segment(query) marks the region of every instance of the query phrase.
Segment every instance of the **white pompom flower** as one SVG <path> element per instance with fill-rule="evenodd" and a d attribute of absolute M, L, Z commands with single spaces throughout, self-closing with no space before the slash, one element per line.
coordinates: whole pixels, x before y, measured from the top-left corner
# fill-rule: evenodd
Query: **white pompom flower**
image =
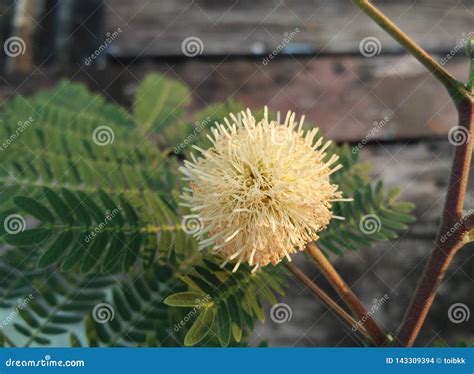
<path fill-rule="evenodd" d="M 331 202 L 344 200 L 338 186 L 330 183 L 330 175 L 340 168 L 337 155 L 327 156 L 326 151 L 330 143 L 317 136 L 318 128 L 307 131 L 302 130 L 304 116 L 296 123 L 294 113 L 288 112 L 284 124 L 269 119 L 266 107 L 262 121 L 257 121 L 249 109 L 237 116 L 231 114 L 230 119 L 212 129 L 212 136 L 208 136 L 212 143 L 211 148 L 204 150 L 195 146 L 200 154 L 197 158 L 193 155 L 180 169 L 189 185 L 184 191 L 182 205 L 190 208 L 192 218 L 199 218 L 201 229 L 194 233 L 200 242 L 200 249 L 210 247 L 224 255 L 228 261 L 235 260 L 234 272 L 243 261 L 256 268 L 271 263 L 275 265 L 285 257 L 291 261 L 290 254 L 303 249 L 307 242 L 318 240 L 318 233 L 326 227 L 332 218 L 343 218 L 332 215 Z"/>

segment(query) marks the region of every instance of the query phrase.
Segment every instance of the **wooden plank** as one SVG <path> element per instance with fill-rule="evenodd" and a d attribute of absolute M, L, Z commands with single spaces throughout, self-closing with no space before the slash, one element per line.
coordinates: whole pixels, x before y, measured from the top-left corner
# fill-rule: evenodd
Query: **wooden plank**
<path fill-rule="evenodd" d="M 50 86 L 61 77 L 68 77 L 88 83 L 92 89 L 105 92 L 108 98 L 128 107 L 135 89 L 148 73 L 159 71 L 188 85 L 192 91 L 193 101 L 189 111 L 194 112 L 213 102 L 221 102 L 230 98 L 240 101 L 249 108 L 259 109 L 266 105 L 272 110 L 284 113 L 289 110 L 306 115 L 307 123 L 316 123 L 327 137 L 340 141 L 363 142 L 379 139 L 390 140 L 445 136 L 450 128 L 456 124 L 456 111 L 444 89 L 423 67 L 410 57 L 379 57 L 373 58 L 354 57 L 300 58 L 280 58 L 266 65 L 260 60 L 247 59 L 206 61 L 192 60 L 174 64 L 147 62 L 133 64 L 124 69 L 124 65 L 110 65 L 106 70 L 91 70 L 78 72 L 75 67 L 59 74 L 45 70 L 29 76 L 8 75 L 3 78 L 7 83 L 0 86 L 0 100 L 15 92 L 30 93 L 42 87 Z M 450 61 L 446 66 L 458 78 L 464 80 L 468 70 L 467 59 L 459 58 Z"/>
<path fill-rule="evenodd" d="M 112 53 L 118 56 L 159 56 L 182 55 L 182 42 L 189 37 L 197 37 L 202 43 L 202 55 L 253 54 L 258 53 L 269 54 L 279 46 L 290 52 L 320 54 L 343 53 L 359 53 L 359 44 L 364 37 L 374 36 L 380 41 L 381 53 L 400 52 L 399 46 L 388 37 L 349 0 L 292 0 L 286 1 L 258 0 L 222 1 L 196 0 L 150 1 L 146 0 L 106 0 L 106 20 L 108 32 L 121 28 L 124 32 L 114 43 Z M 373 1 L 404 30 L 428 50 L 446 53 L 454 49 L 457 44 L 462 42 L 465 36 L 474 30 L 474 0 L 412 0 L 384 1 Z"/>
<path fill-rule="evenodd" d="M 328 137 L 341 141 L 368 141 L 376 139 L 393 140 L 404 138 L 417 138 L 444 136 L 456 122 L 457 114 L 454 106 L 444 89 L 417 61 L 410 57 L 379 57 L 375 58 L 349 57 L 282 59 L 263 66 L 261 60 L 253 61 L 243 59 L 236 61 L 213 62 L 193 61 L 171 65 L 148 64 L 131 67 L 135 79 L 141 80 L 147 72 L 158 70 L 166 73 L 169 77 L 183 81 L 192 88 L 194 100 L 192 110 L 200 109 L 210 103 L 232 98 L 240 101 L 250 108 L 261 108 L 267 104 L 271 110 L 285 112 L 289 110 L 306 115 L 307 121 L 316 123 Z M 457 59 L 449 62 L 446 67 L 460 79 L 464 79 L 468 69 L 467 59 Z"/>

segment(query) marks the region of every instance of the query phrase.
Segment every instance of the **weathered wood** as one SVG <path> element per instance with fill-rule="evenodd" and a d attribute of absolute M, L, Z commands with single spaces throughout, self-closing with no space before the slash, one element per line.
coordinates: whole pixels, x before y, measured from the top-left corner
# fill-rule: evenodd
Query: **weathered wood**
<path fill-rule="evenodd" d="M 395 140 L 402 138 L 419 138 L 445 135 L 456 122 L 455 109 L 444 89 L 420 64 L 408 57 L 378 57 L 369 59 L 360 57 L 301 58 L 297 60 L 290 58 L 280 58 L 264 66 L 261 60 L 242 59 L 235 61 L 201 61 L 191 60 L 173 65 L 153 62 L 133 64 L 123 71 L 123 65 L 111 65 L 105 70 L 78 71 L 74 66 L 70 71 L 59 74 L 47 71 L 26 77 L 10 75 L 3 77 L 9 83 L 0 87 L 0 100 L 19 88 L 22 93 L 34 92 L 40 87 L 50 86 L 62 75 L 87 82 L 91 88 L 100 92 L 104 90 L 108 97 L 127 107 L 134 91 L 146 74 L 159 70 L 169 77 L 186 83 L 192 90 L 193 101 L 190 111 L 196 111 L 211 103 L 232 98 L 251 108 L 260 108 L 267 104 L 271 110 L 284 112 L 292 110 L 307 117 L 307 123 L 316 123 L 327 137 L 342 141 L 368 141 L 376 139 Z M 448 62 L 447 68 L 460 79 L 464 79 L 468 68 L 466 60 L 461 58 Z"/>
<path fill-rule="evenodd" d="M 363 14 L 348 0 L 295 0 L 283 1 L 261 0 L 220 1 L 198 0 L 151 1 L 147 0 L 106 0 L 107 30 L 112 31 L 120 27 L 125 31 L 115 43 L 114 54 L 120 56 L 157 56 L 182 55 L 182 41 L 190 36 L 198 37 L 203 43 L 202 55 L 213 55 L 270 53 L 279 45 L 295 51 L 319 54 L 342 53 L 359 53 L 359 43 L 364 37 L 373 36 L 381 41 L 381 53 L 400 52 L 400 47 Z M 428 50 L 446 53 L 454 49 L 464 36 L 474 30 L 474 0 L 430 0 L 416 1 L 410 0 L 388 1 L 373 1 L 406 32 Z M 298 31 L 289 44 L 284 42 L 284 38 L 296 30 Z"/>

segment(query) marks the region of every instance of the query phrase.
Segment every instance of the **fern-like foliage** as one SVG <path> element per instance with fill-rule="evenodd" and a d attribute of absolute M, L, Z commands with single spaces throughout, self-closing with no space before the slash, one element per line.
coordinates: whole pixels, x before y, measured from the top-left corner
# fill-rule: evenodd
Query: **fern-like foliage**
<path fill-rule="evenodd" d="M 100 189 L 95 198 L 83 192 L 74 192 L 64 189 L 59 193 L 44 187 L 42 200 L 28 197 L 15 197 L 14 202 L 17 208 L 17 212 L 34 217 L 39 221 L 39 225 L 31 229 L 16 233 L 5 234 L 4 239 L 8 244 L 21 247 L 35 245 L 40 253 L 37 266 L 43 267 L 58 263 L 63 272 L 76 269 L 83 273 L 91 272 L 112 273 L 125 271 L 141 257 L 147 248 L 147 262 L 155 262 L 156 249 L 160 249 L 159 256 L 169 255 L 177 236 L 183 245 L 189 240 L 181 229 L 180 220 L 155 194 L 144 193 L 145 201 L 135 200 L 136 196 L 132 194 L 128 199 L 126 195 L 113 196 Z"/>
<path fill-rule="evenodd" d="M 335 215 L 344 217 L 344 221 L 333 220 L 326 230 L 322 231 L 318 242 L 322 247 L 339 255 L 348 249 L 353 250 L 371 246 L 375 241 L 384 241 L 398 238 L 398 232 L 408 229 L 407 224 L 413 222 L 414 218 L 410 213 L 414 208 L 414 204 L 398 201 L 399 189 L 395 188 L 385 190 L 381 181 L 374 183 L 370 177 L 370 164 L 359 162 L 357 153 L 347 145 L 339 146 L 332 145 L 329 149 L 328 154 L 338 154 L 343 168 L 338 172 L 332 175 L 332 182 L 339 185 L 345 196 L 353 197 L 354 201 L 349 203 L 335 202 L 333 208 Z"/>
<path fill-rule="evenodd" d="M 165 302 L 170 306 L 191 308 L 191 313 L 193 317 L 192 325 L 186 335 L 184 341 L 184 345 L 194 345 L 204 340 L 212 341 L 216 340 L 223 346 L 227 346 L 234 341 L 239 343 L 246 328 L 252 331 L 256 319 L 264 321 L 264 312 L 262 308 L 262 301 L 265 300 L 272 304 L 277 304 L 276 294 L 283 295 L 286 282 L 284 277 L 285 273 L 282 267 L 267 268 L 255 274 L 251 274 L 249 267 L 245 266 L 238 273 L 231 273 L 232 266 L 220 267 L 216 262 L 205 260 L 200 264 L 194 267 L 192 271 L 182 277 L 183 281 L 188 285 L 189 291 L 174 294 L 168 297 Z M 187 319 L 182 324 L 188 323 Z"/>
<path fill-rule="evenodd" d="M 114 279 L 108 276 L 92 275 L 81 275 L 73 272 L 61 273 L 51 266 L 40 270 L 34 269 L 37 261 L 37 253 L 33 245 L 8 250 L 0 258 L 2 265 L 2 277 L 7 280 L 2 295 L 2 302 L 0 308 L 11 310 L 3 322 L 7 328 L 15 332 L 14 337 L 7 337 L 4 332 L 4 345 L 13 346 L 36 346 L 51 345 L 53 339 L 61 335 L 68 334 L 73 328 L 78 326 L 90 312 L 96 304 L 104 300 L 108 289 L 114 283 Z"/>
<path fill-rule="evenodd" d="M 113 318 L 106 322 L 98 320 L 91 314 L 86 321 L 86 329 L 87 339 L 90 346 L 126 347 L 135 346 L 180 346 L 182 341 L 173 329 L 174 324 L 179 320 L 181 314 L 172 312 L 163 302 L 166 296 L 172 292 L 183 289 L 183 285 L 168 266 L 152 266 L 147 271 L 133 272 L 129 278 L 113 289 L 109 304 L 114 312 Z"/>
<path fill-rule="evenodd" d="M 0 106 L 0 139 L 7 139 L 1 145 L 0 192 L 0 236 L 3 247 L 0 253 L 0 309 L 15 317 L 7 328 L 0 333 L 0 346 L 54 345 L 57 337 L 66 337 L 72 346 L 180 346 L 185 345 L 220 346 L 242 346 L 253 329 L 255 321 L 266 319 L 262 303 L 276 304 L 278 296 L 284 294 L 287 274 L 281 266 L 265 268 L 254 274 L 243 264 L 237 273 L 231 273 L 231 264 L 220 266 L 223 260 L 217 256 L 198 252 L 196 242 L 181 228 L 183 212 L 178 203 L 181 183 L 177 170 L 183 158 L 189 157 L 193 144 L 205 149 L 210 144 L 206 136 L 215 122 L 220 122 L 231 112 L 235 113 L 244 108 L 236 101 L 214 104 L 195 114 L 188 113 L 191 95 L 187 86 L 153 73 L 138 87 L 130 114 L 79 84 L 63 81 L 53 88 L 27 98 L 17 96 Z M 339 254 L 348 249 L 354 250 L 371 245 L 374 241 L 393 239 L 411 220 L 412 205 L 398 201 L 396 189 L 387 190 L 369 177 L 370 169 L 346 146 L 332 145 L 327 152 L 329 158 L 334 152 L 340 155 L 343 169 L 332 175 L 333 180 L 354 202 L 334 205 L 335 214 L 346 217 L 345 221 L 333 220 L 318 242 L 324 249 Z M 94 318 L 94 307 L 107 302 L 115 317 L 105 323 Z M 361 229 L 361 223 L 366 216 L 377 217 L 381 227 L 368 234 Z M 20 227 L 9 228 L 7 221 L 13 217 L 19 220 Z"/>

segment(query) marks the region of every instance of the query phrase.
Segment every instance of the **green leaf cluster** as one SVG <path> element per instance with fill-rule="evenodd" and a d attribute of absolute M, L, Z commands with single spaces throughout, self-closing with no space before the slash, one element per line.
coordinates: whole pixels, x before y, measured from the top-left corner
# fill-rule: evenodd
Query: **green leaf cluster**
<path fill-rule="evenodd" d="M 218 256 L 198 252 L 196 241 L 182 230 L 182 218 L 185 213 L 178 205 L 179 192 L 182 187 L 177 168 L 184 158 L 188 158 L 193 146 L 208 147 L 207 135 L 211 126 L 232 112 L 240 111 L 243 107 L 236 101 L 212 104 L 198 113 L 190 113 L 191 92 L 184 84 L 153 73 L 137 89 L 130 112 L 89 91 L 84 85 L 63 81 L 53 88 L 28 97 L 16 96 L 0 107 L 1 166 L 0 171 L 0 275 L 2 282 L 0 293 L 0 312 L 13 317 L 0 335 L 1 346 L 29 346 L 67 344 L 74 346 L 243 346 L 258 320 L 265 321 L 265 304 L 275 304 L 285 291 L 288 275 L 282 266 L 264 268 L 253 275 L 245 264 L 235 273 Z M 333 175 L 333 182 L 339 184 L 345 195 L 355 197 L 351 204 L 334 203 L 336 214 L 346 217 L 345 221 L 333 221 L 321 235 L 320 242 L 324 249 L 339 254 L 369 246 L 378 240 L 394 239 L 411 221 L 412 205 L 398 201 L 397 192 L 372 181 L 368 165 L 360 162 L 349 147 L 332 145 L 327 155 L 338 153 L 345 168 Z M 360 232 L 360 221 L 368 214 L 376 215 L 381 220 L 381 228 L 371 236 Z M 94 317 L 94 307 L 107 303 L 114 317 L 105 323 Z M 12 230 L 7 223 L 14 217 L 20 224 Z M 105 131 L 105 139 L 98 135 L 98 129 Z"/>

